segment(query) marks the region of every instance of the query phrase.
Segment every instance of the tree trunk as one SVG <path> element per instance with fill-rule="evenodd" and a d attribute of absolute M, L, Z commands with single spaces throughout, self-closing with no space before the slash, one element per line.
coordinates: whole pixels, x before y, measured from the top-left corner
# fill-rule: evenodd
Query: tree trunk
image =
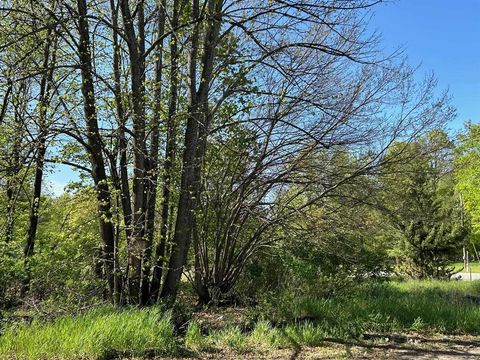
<path fill-rule="evenodd" d="M 128 145 L 125 133 L 127 120 L 122 97 L 121 78 L 121 63 L 120 46 L 118 32 L 118 13 L 119 9 L 114 0 L 110 0 L 110 6 L 112 22 L 113 60 L 113 70 L 114 84 L 113 89 L 115 100 L 118 125 L 117 134 L 118 171 L 116 170 L 117 166 L 116 158 L 112 166 L 112 175 L 116 174 L 116 187 L 119 192 L 120 201 L 122 210 L 124 226 L 124 230 L 127 242 L 127 255 L 129 259 L 132 221 L 132 208 L 127 165 L 127 147 Z M 121 289 L 117 302 L 122 304 L 124 301 L 125 285 L 122 280 L 119 285 Z M 128 263 L 126 269 L 124 276 L 128 278 L 129 272 Z M 117 232 L 117 247 L 120 239 L 119 232 Z M 116 264 L 117 272 L 120 270 L 117 260 Z"/>
<path fill-rule="evenodd" d="M 149 179 L 148 184 L 147 209 L 147 219 L 146 228 L 147 246 L 145 254 L 146 263 L 144 267 L 143 272 L 141 295 L 141 303 L 144 305 L 149 303 L 153 303 L 158 295 L 151 293 L 157 287 L 156 279 L 155 266 L 153 272 L 152 281 L 149 280 L 151 269 L 149 262 L 150 262 L 154 237 L 155 223 L 155 215 L 158 180 L 158 169 L 159 137 L 160 130 L 159 127 L 161 116 L 161 92 L 163 69 L 163 38 L 165 30 L 166 14 L 166 1 L 162 0 L 157 6 L 158 16 L 158 38 L 161 39 L 157 46 L 156 55 L 155 91 L 154 100 L 155 104 L 153 122 L 151 132 L 151 145 L 148 164 Z M 167 136 L 167 153 L 168 150 L 169 132 Z M 172 22 L 172 28 L 175 21 L 175 13 Z M 170 120 L 166 125 L 170 130 Z M 167 170 L 165 164 L 165 171 L 171 172 L 171 168 Z M 172 52 L 172 60 L 176 55 Z M 176 42 L 173 38 L 171 42 Z"/>
<path fill-rule="evenodd" d="M 167 135 L 163 174 L 163 185 L 162 190 L 163 200 L 161 213 L 160 234 L 160 238 L 156 248 L 155 257 L 155 264 L 153 272 L 150 293 L 150 303 L 154 302 L 158 299 L 163 271 L 162 270 L 166 253 L 166 245 L 168 233 L 169 221 L 169 211 L 171 204 L 170 200 L 171 196 L 171 182 L 172 180 L 174 159 L 176 150 L 176 127 L 174 118 L 177 110 L 178 88 L 179 77 L 178 60 L 179 54 L 176 34 L 172 34 L 172 38 L 170 42 L 170 52 L 171 56 L 170 71 L 170 92 L 167 121 Z M 179 0 L 175 0 L 173 7 L 172 26 L 173 29 L 177 27 L 179 22 Z"/>
<path fill-rule="evenodd" d="M 7 204 L 6 209 L 5 242 L 9 242 L 13 241 L 15 222 L 16 203 L 18 195 L 18 176 L 21 169 L 21 154 L 23 131 L 23 117 L 21 113 L 24 111 L 25 106 L 24 101 L 22 98 L 22 92 L 25 91 L 25 84 L 22 80 L 18 89 L 12 97 L 12 104 L 14 111 L 14 132 L 12 142 L 12 150 L 9 155 L 8 164 L 6 187 Z"/>
<path fill-rule="evenodd" d="M 119 124 L 117 135 L 118 143 L 120 182 L 122 208 L 124 220 L 126 237 L 130 240 L 131 232 L 131 223 L 132 211 L 129 184 L 128 181 L 127 156 L 127 141 L 125 135 L 126 118 L 125 111 L 122 100 L 121 81 L 121 64 L 120 47 L 117 30 L 118 26 L 118 9 L 115 5 L 114 0 L 110 0 L 111 13 L 113 30 L 112 29 L 113 45 L 113 64 L 114 86 L 114 93 L 116 106 L 116 110 Z"/>
<path fill-rule="evenodd" d="M 208 129 L 208 100 L 210 84 L 212 79 L 216 45 L 220 28 L 220 18 L 222 1 L 216 0 L 208 0 L 208 8 L 210 15 L 204 42 L 204 49 L 202 59 L 202 72 L 199 90 L 195 94 L 195 80 L 196 75 L 195 70 L 191 68 L 190 78 L 191 84 L 191 106 L 185 136 L 185 145 L 180 193 L 174 237 L 174 246 L 170 259 L 168 272 L 161 297 L 175 299 L 179 283 L 188 253 L 192 236 L 192 229 L 195 223 L 194 215 L 198 193 L 198 180 L 200 176 L 201 168 Z M 198 16 L 198 2 L 194 0 L 193 17 Z M 196 56 L 197 43 L 192 48 L 192 61 Z M 192 44 L 197 39 L 193 35 Z"/>
<path fill-rule="evenodd" d="M 188 249 L 191 234 L 190 230 L 192 225 L 191 206 L 191 199 L 193 179 L 194 162 L 196 147 L 198 136 L 198 124 L 197 120 L 193 115 L 195 114 L 193 106 L 196 102 L 196 91 L 197 61 L 199 42 L 199 33 L 201 24 L 198 22 L 193 31 L 191 41 L 190 66 L 189 67 L 190 109 L 185 132 L 180 191 L 173 241 L 169 263 L 169 267 L 160 296 L 165 299 L 169 298 L 173 301 L 176 296 L 178 284 L 182 275 L 183 267 Z M 193 0 L 192 9 L 192 18 L 195 22 L 199 17 L 199 0 Z"/>
<path fill-rule="evenodd" d="M 27 231 L 27 235 L 26 244 L 24 249 L 26 273 L 26 278 L 24 282 L 24 292 L 29 290 L 30 277 L 29 262 L 29 258 L 33 255 L 38 224 L 42 187 L 44 165 L 44 161 L 46 152 L 46 138 L 48 130 L 47 117 L 47 113 L 50 102 L 51 82 L 52 84 L 55 59 L 55 44 L 53 49 L 52 59 L 50 59 L 51 54 L 51 43 L 49 40 L 45 46 L 43 68 L 46 72 L 42 76 L 40 87 L 39 118 L 39 133 L 37 143 L 37 150 L 35 162 L 35 173 L 33 191 L 33 197 L 30 209 L 29 224 Z M 51 37 L 51 32 L 48 32 L 48 37 Z"/>
<path fill-rule="evenodd" d="M 114 228 L 112 223 L 111 196 L 105 169 L 105 164 L 102 151 L 102 143 L 99 131 L 98 126 L 92 70 L 92 62 L 90 48 L 89 28 L 88 25 L 86 0 L 77 0 L 77 4 L 79 16 L 79 33 L 80 37 L 78 47 L 82 80 L 82 92 L 84 100 L 84 110 L 87 129 L 88 149 L 92 170 L 92 175 L 96 189 L 98 205 L 100 235 L 103 242 L 103 254 L 102 254 L 106 277 L 111 297 L 117 290 L 114 286 L 114 277 L 115 249 Z"/>
<path fill-rule="evenodd" d="M 130 11 L 128 0 L 121 0 L 120 3 L 129 53 L 131 76 L 131 84 L 133 108 L 133 146 L 134 162 L 133 185 L 133 210 L 132 237 L 129 263 L 131 264 L 129 283 L 130 300 L 136 303 L 140 303 L 140 294 L 143 264 L 145 251 L 147 247 L 147 242 L 145 238 L 146 210 L 146 182 L 147 178 L 146 169 L 146 149 L 144 96 L 145 92 L 144 83 L 145 70 L 144 47 L 144 23 L 143 19 L 144 15 L 143 1 L 140 1 L 137 8 L 138 24 L 138 39 L 134 25 L 134 19 Z"/>

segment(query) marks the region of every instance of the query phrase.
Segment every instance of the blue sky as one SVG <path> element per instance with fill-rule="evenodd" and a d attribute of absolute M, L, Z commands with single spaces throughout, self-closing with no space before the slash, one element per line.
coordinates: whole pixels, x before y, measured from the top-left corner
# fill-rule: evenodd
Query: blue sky
<path fill-rule="evenodd" d="M 372 29 L 376 29 L 383 34 L 383 46 L 386 51 L 391 51 L 401 45 L 412 66 L 421 64 L 420 75 L 428 71 L 433 71 L 438 79 L 440 89 L 448 88 L 453 98 L 452 103 L 457 109 L 457 118 L 449 127 L 453 130 L 460 130 L 465 121 L 480 122 L 480 0 L 398 0 L 387 2 L 376 7 L 374 16 L 371 23 Z"/>
<path fill-rule="evenodd" d="M 448 126 L 453 132 L 461 129 L 465 121 L 480 122 L 480 0 L 397 0 L 376 6 L 370 28 L 383 34 L 382 46 L 388 53 L 401 46 L 412 65 L 422 65 L 420 70 L 419 77 L 426 72 L 433 71 L 439 82 L 439 89 L 449 88 L 453 104 L 457 109 L 458 117 Z M 77 173 L 66 166 L 59 165 L 47 175 L 47 183 L 50 191 L 57 195 L 61 194 L 65 185 L 78 179 Z"/>

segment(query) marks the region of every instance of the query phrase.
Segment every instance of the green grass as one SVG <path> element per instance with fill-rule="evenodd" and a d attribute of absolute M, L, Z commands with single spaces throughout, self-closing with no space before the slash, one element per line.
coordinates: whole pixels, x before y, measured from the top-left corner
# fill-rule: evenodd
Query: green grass
<path fill-rule="evenodd" d="M 185 344 L 188 349 L 197 352 L 230 349 L 237 353 L 259 352 L 270 351 L 279 348 L 296 348 L 302 345 L 307 346 L 317 346 L 322 344 L 329 335 L 329 333 L 326 328 L 317 324 L 309 324 L 297 325 L 293 324 L 280 328 L 272 327 L 268 321 L 259 321 L 254 326 L 252 331 L 244 332 L 237 326 L 228 326 L 223 329 L 211 331 L 208 335 L 202 335 L 198 330 L 198 325 L 194 322 L 189 325 L 185 339 Z"/>
<path fill-rule="evenodd" d="M 112 358 L 116 356 L 138 356 L 174 353 L 176 345 L 176 341 L 169 316 L 161 315 L 160 310 L 155 308 L 145 310 L 133 309 L 118 311 L 111 308 L 103 308 L 76 316 L 67 316 L 59 318 L 51 322 L 35 321 L 29 325 L 16 326 L 8 328 L 0 338 L 0 358 L 23 359 L 91 359 Z"/>
<path fill-rule="evenodd" d="M 195 352 L 201 357 L 203 351 L 229 350 L 239 354 L 254 351 L 268 351 L 279 348 L 293 348 L 322 345 L 327 338 L 356 341 L 369 332 L 379 333 L 408 332 L 480 335 L 480 305 L 469 300 L 466 295 L 480 295 L 480 281 L 408 281 L 403 282 L 373 282 L 360 285 L 350 295 L 326 299 L 306 297 L 297 298 L 289 294 L 268 300 L 268 307 L 260 307 L 256 314 L 257 319 L 247 331 L 234 324 L 215 329 L 203 329 L 195 320 L 191 320 L 184 338 L 175 338 L 170 316 L 161 313 L 160 308 L 115 310 L 111 308 L 102 308 L 77 316 L 65 316 L 50 322 L 37 321 L 27 325 L 9 327 L 0 338 L 0 359 L 104 359 L 119 356 L 143 357 L 155 355 L 177 355 L 181 349 Z"/>
<path fill-rule="evenodd" d="M 281 310 L 273 315 L 278 320 L 286 319 L 292 321 L 297 318 L 306 318 L 321 325 L 331 336 L 344 338 L 353 337 L 368 331 L 378 332 L 423 331 L 468 334 L 480 334 L 480 306 L 468 299 L 466 295 L 480 295 L 480 281 L 452 281 L 448 282 L 434 281 L 408 281 L 404 282 L 372 283 L 363 285 L 348 297 L 327 299 L 316 299 L 308 298 L 298 299 L 290 303 L 285 309 L 281 309 L 281 304 L 276 308 Z"/>
<path fill-rule="evenodd" d="M 324 344 L 326 339 L 355 340 L 361 338 L 364 333 L 403 333 L 408 332 L 458 334 L 480 334 L 480 306 L 468 300 L 467 295 L 480 295 L 480 281 L 453 281 L 449 282 L 433 281 L 408 281 L 404 282 L 368 283 L 359 287 L 350 296 L 326 299 L 279 297 L 269 307 L 256 315 L 270 320 L 258 320 L 251 331 L 242 333 L 238 327 L 230 326 L 225 329 L 212 331 L 207 335 L 203 336 L 197 323 L 192 321 L 187 331 L 186 346 L 195 351 L 229 348 L 241 353 L 252 349 L 261 350 L 269 350 L 277 348 L 297 348 L 301 346 L 318 346 Z M 278 324 L 272 327 L 271 322 Z"/>
<path fill-rule="evenodd" d="M 472 273 L 480 273 L 480 263 L 476 261 L 472 261 L 471 263 L 470 261 L 470 268 Z M 463 272 L 466 272 L 465 268 L 464 270 L 464 265 L 463 262 L 457 262 L 450 265 L 453 266 L 456 271 L 460 270 Z M 462 268 L 463 270 L 461 270 Z"/>

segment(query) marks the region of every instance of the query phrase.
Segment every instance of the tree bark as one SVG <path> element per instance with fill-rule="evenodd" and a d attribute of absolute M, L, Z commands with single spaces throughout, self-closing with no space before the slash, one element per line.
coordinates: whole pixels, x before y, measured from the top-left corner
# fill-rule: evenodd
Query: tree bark
<path fill-rule="evenodd" d="M 179 69 L 178 64 L 179 58 L 177 34 L 173 33 L 170 43 L 170 52 L 171 56 L 170 69 L 170 81 L 169 100 L 167 120 L 167 135 L 163 174 L 162 199 L 161 219 L 160 228 L 160 238 L 156 248 L 155 257 L 155 264 L 153 272 L 150 292 L 151 296 L 150 302 L 156 301 L 159 295 L 164 263 L 165 259 L 169 224 L 169 212 L 171 204 L 171 184 L 173 172 L 173 165 L 175 160 L 176 144 L 176 130 L 175 117 L 177 109 L 179 78 Z M 172 30 L 179 26 L 179 15 L 180 11 L 179 6 L 180 0 L 175 0 L 173 6 L 173 14 L 171 24 Z"/>
<path fill-rule="evenodd" d="M 117 163 L 116 156 L 112 166 L 112 178 L 115 173 L 115 178 L 116 187 L 119 192 L 120 201 L 122 210 L 125 236 L 127 241 L 127 257 L 130 258 L 130 245 L 132 230 L 132 208 L 127 165 L 127 149 L 128 143 L 126 137 L 126 125 L 127 117 L 125 111 L 122 97 L 121 78 L 121 64 L 120 45 L 118 33 L 118 21 L 119 9 L 114 0 L 110 0 L 110 6 L 112 22 L 113 62 L 113 72 L 114 82 L 113 91 L 115 99 L 117 118 L 118 123 L 117 138 L 118 172 L 117 169 Z M 124 303 L 125 285 L 122 280 L 119 285 L 121 289 L 117 301 L 119 303 Z M 128 278 L 129 270 L 128 263 L 125 272 L 122 276 Z M 117 248 L 120 239 L 119 232 L 117 232 L 116 243 Z M 121 269 L 116 261 L 117 272 Z"/>
<path fill-rule="evenodd" d="M 133 147 L 134 161 L 133 184 L 133 208 L 132 237 L 129 263 L 131 264 L 129 283 L 130 300 L 136 303 L 140 303 L 140 295 L 142 272 L 147 244 L 145 236 L 146 212 L 146 182 L 147 178 L 146 169 L 146 142 L 144 96 L 145 92 L 144 81 L 145 69 L 144 48 L 144 15 L 143 0 L 141 0 L 137 8 L 138 24 L 138 38 L 135 30 L 133 17 L 127 0 L 121 0 L 120 3 L 129 53 L 131 76 L 131 84 L 133 108 Z"/>
<path fill-rule="evenodd" d="M 131 236 L 131 224 L 132 210 L 129 183 L 128 182 L 127 155 L 127 142 L 125 134 L 126 116 L 122 99 L 121 80 L 121 67 L 120 44 L 118 38 L 118 9 L 115 5 L 115 0 L 110 0 L 112 22 L 113 54 L 114 95 L 115 97 L 116 109 L 119 125 L 117 134 L 118 142 L 119 164 L 121 199 L 125 228 L 125 233 L 128 240 Z"/>
<path fill-rule="evenodd" d="M 143 305 L 154 302 L 158 295 L 151 292 L 157 287 L 155 266 L 152 277 L 152 281 L 150 281 L 150 275 L 151 269 L 150 262 L 154 237 L 155 225 L 155 218 L 158 177 L 159 140 L 160 130 L 159 126 L 161 118 L 161 92 L 163 69 L 163 38 L 165 30 L 166 14 L 166 1 L 162 0 L 157 6 L 158 16 L 158 28 L 157 35 L 160 40 L 156 52 L 155 89 L 154 102 L 155 104 L 153 122 L 151 132 L 150 151 L 148 165 L 148 171 L 149 175 L 147 199 L 147 220 L 146 227 L 147 247 L 145 253 L 146 264 L 144 266 L 142 277 L 141 302 Z M 168 151 L 170 130 L 168 129 L 167 140 L 167 153 Z M 164 172 L 170 173 L 171 169 L 167 169 L 166 163 Z M 170 129 L 170 121 L 167 119 L 167 127 Z M 176 52 L 171 52 L 172 60 L 175 55 Z M 175 20 L 175 14 L 172 21 L 172 27 Z M 173 74 L 170 76 L 178 76 Z"/>
<path fill-rule="evenodd" d="M 215 49 L 218 39 L 220 27 L 220 23 L 219 19 L 215 19 L 215 15 L 220 13 L 221 9 L 216 6 L 221 6 L 221 2 L 215 3 L 215 0 L 210 0 L 209 5 L 210 14 L 214 14 L 209 20 L 209 27 L 206 35 L 204 53 L 202 61 L 204 65 L 203 70 L 202 77 L 197 97 L 199 102 L 201 121 L 199 121 L 199 126 L 198 143 L 195 156 L 194 176 L 193 185 L 194 191 L 192 216 L 194 217 L 192 227 L 196 227 L 195 211 L 197 210 L 199 203 L 201 194 L 202 174 L 202 169 L 206 151 L 208 134 L 211 121 L 211 116 L 208 105 L 208 97 L 210 84 L 213 74 L 213 67 L 215 55 Z M 194 277 L 195 287 L 199 296 L 199 302 L 204 304 L 209 302 L 211 298 L 209 292 L 202 279 L 202 272 L 200 268 L 201 262 L 199 250 L 198 236 L 194 236 L 195 264 L 195 272 Z"/>
<path fill-rule="evenodd" d="M 102 142 L 98 126 L 92 70 L 92 61 L 90 49 L 90 41 L 86 0 L 77 0 L 77 4 L 79 17 L 78 21 L 79 25 L 79 37 L 78 49 L 82 81 L 82 93 L 84 100 L 84 111 L 87 130 L 88 149 L 92 170 L 92 175 L 96 190 L 98 206 L 100 235 L 103 242 L 103 260 L 106 278 L 111 296 L 113 297 L 116 291 L 114 277 L 115 249 L 114 228 L 112 222 L 111 198 L 102 150 Z"/>
<path fill-rule="evenodd" d="M 202 142 L 206 141 L 206 135 L 208 131 L 208 98 L 210 85 L 212 78 L 215 53 L 220 27 L 220 18 L 222 1 L 214 0 L 208 0 L 208 7 L 209 15 L 202 59 L 202 72 L 200 85 L 198 91 L 195 91 L 196 66 L 195 62 L 198 45 L 198 36 L 192 36 L 192 48 L 190 82 L 191 103 L 185 136 L 185 145 L 180 193 L 174 237 L 174 245 L 170 259 L 168 272 L 162 294 L 162 298 L 170 298 L 171 302 L 175 300 L 179 283 L 187 257 L 195 223 L 194 216 L 197 193 L 196 189 L 204 153 L 204 146 Z M 198 1 L 194 0 L 193 11 L 193 16 L 198 19 Z"/>
<path fill-rule="evenodd" d="M 37 141 L 37 147 L 35 163 L 35 172 L 33 190 L 33 197 L 30 209 L 29 224 L 27 231 L 27 235 L 26 244 L 24 250 L 26 272 L 27 274 L 24 283 L 24 292 L 29 290 L 30 279 L 29 258 L 33 255 L 38 224 L 42 187 L 43 176 L 46 148 L 46 137 L 48 132 L 47 115 L 50 100 L 51 86 L 53 78 L 55 59 L 55 46 L 51 55 L 51 42 L 49 38 L 45 47 L 44 54 L 43 68 L 45 72 L 42 76 L 40 84 L 39 119 L 39 133 Z M 50 30 L 47 37 L 51 36 Z"/>
<path fill-rule="evenodd" d="M 14 110 L 14 132 L 12 142 L 12 150 L 9 155 L 8 164 L 6 187 L 7 204 L 6 209 L 5 240 L 7 243 L 12 241 L 14 236 L 16 204 L 18 193 L 18 178 L 21 168 L 21 155 L 24 121 L 22 113 L 25 111 L 25 102 L 22 98 L 22 94 L 26 89 L 25 82 L 21 81 L 17 89 L 12 97 L 12 106 Z"/>

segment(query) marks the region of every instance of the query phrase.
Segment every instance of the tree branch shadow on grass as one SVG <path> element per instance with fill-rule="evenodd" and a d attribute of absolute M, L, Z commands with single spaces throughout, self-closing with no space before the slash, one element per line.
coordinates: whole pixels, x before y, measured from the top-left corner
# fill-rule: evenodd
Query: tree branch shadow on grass
<path fill-rule="evenodd" d="M 462 346 L 469 346 L 480 347 L 480 341 L 472 340 L 465 340 L 445 337 L 441 338 L 435 339 L 426 338 L 421 336 L 416 336 L 396 334 L 365 334 L 364 337 L 365 340 L 379 340 L 383 338 L 388 337 L 392 341 L 399 343 L 407 343 L 410 339 L 414 342 L 419 341 L 423 343 L 437 343 L 453 345 Z"/>
<path fill-rule="evenodd" d="M 284 337 L 288 340 L 291 345 L 293 349 L 292 355 L 290 356 L 290 360 L 294 360 L 298 358 L 298 357 L 301 352 L 302 348 L 300 344 L 290 335 L 286 332 L 284 328 L 281 328 L 281 332 Z"/>
<path fill-rule="evenodd" d="M 434 356 L 454 356 L 460 358 L 479 358 L 480 346 L 480 342 L 472 341 L 441 339 L 437 341 L 434 339 L 426 339 L 419 337 L 404 336 L 400 335 L 380 334 L 368 334 L 367 339 L 379 339 L 387 337 L 393 342 L 383 344 L 378 344 L 367 342 L 363 340 L 345 340 L 333 338 L 326 338 L 324 343 L 340 344 L 350 347 L 354 346 L 374 350 L 393 350 L 401 352 L 401 354 L 396 354 L 396 358 L 415 358 L 423 355 Z M 437 343 L 444 344 L 448 344 L 460 346 L 473 346 L 478 348 L 479 352 L 473 353 L 463 349 L 446 349 L 424 348 L 414 348 L 418 344 L 414 342 L 412 344 L 408 343 L 408 339 L 417 340 L 424 343 L 433 344 Z M 406 347 L 398 344 L 407 344 L 411 345 Z"/>
<path fill-rule="evenodd" d="M 109 360 L 128 359 L 132 358 L 145 359 L 161 359 L 165 357 L 175 357 L 186 358 L 190 359 L 201 358 L 199 353 L 194 351 L 190 350 L 183 346 L 178 346 L 171 351 L 159 351 L 154 349 L 150 350 L 146 350 L 138 353 L 133 353 L 133 355 L 131 351 L 121 351 L 115 350 L 107 351 L 97 360 Z"/>

